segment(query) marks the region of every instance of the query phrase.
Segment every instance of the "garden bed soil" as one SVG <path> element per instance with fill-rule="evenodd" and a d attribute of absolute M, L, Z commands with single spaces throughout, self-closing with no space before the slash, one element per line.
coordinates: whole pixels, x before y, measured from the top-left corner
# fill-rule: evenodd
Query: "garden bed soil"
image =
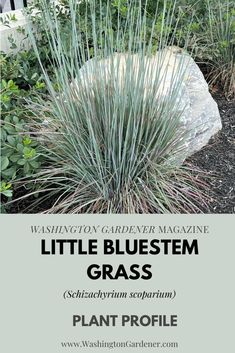
<path fill-rule="evenodd" d="M 222 121 L 223 128 L 220 132 L 210 139 L 208 145 L 203 148 L 192 156 L 189 160 L 190 163 L 200 168 L 204 172 L 208 173 L 209 177 L 206 181 L 209 183 L 210 195 L 212 200 L 209 204 L 209 213 L 235 213 L 235 101 L 228 101 L 221 95 L 217 93 L 214 98 L 218 104 L 219 109 Z"/>

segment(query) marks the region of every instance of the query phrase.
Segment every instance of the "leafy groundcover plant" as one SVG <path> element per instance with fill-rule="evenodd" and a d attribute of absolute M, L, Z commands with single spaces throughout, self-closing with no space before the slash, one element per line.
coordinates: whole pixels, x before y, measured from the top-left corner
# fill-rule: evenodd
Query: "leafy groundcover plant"
<path fill-rule="evenodd" d="M 151 20 L 151 31 L 147 30 L 148 17 L 145 4 L 138 1 L 131 2 L 125 17 L 125 23 L 119 21 L 121 14 L 120 2 L 117 1 L 116 31 L 112 30 L 112 19 L 109 2 L 103 11 L 97 16 L 94 10 L 97 6 L 97 1 L 87 1 L 85 16 L 80 17 L 78 1 L 68 1 L 71 20 L 70 38 L 65 41 L 60 23 L 55 12 L 47 10 L 47 1 L 41 0 L 43 6 L 42 19 L 47 29 L 48 40 L 53 57 L 54 76 L 60 89 L 56 89 L 41 61 L 36 39 L 30 30 L 30 35 L 35 52 L 41 64 L 49 93 L 47 99 L 39 97 L 37 104 L 29 102 L 28 108 L 35 118 L 31 131 L 37 136 L 42 146 L 42 154 L 47 160 L 46 165 L 28 181 L 37 185 L 38 198 L 30 204 L 30 209 L 46 201 L 52 205 L 47 211 L 53 213 L 158 213 L 199 212 L 205 205 L 205 197 L 200 190 L 203 184 L 188 167 L 179 163 L 179 158 L 187 137 L 182 128 L 181 117 L 184 109 L 178 99 L 178 93 L 183 82 L 185 63 L 174 67 L 167 93 L 164 95 L 167 73 L 167 52 L 166 47 L 175 43 L 175 30 L 170 30 L 174 16 L 175 2 L 164 1 L 160 13 L 156 4 L 156 15 Z M 88 17 L 92 19 L 92 56 L 87 32 L 80 29 Z M 28 182 L 26 178 L 18 181 L 19 186 Z M 154 59 L 154 65 L 147 64 Z M 32 192 L 25 196 L 33 196 Z"/>
<path fill-rule="evenodd" d="M 8 200 L 14 199 L 15 195 L 15 183 L 19 178 L 28 177 L 39 171 L 40 166 L 43 161 L 40 155 L 40 145 L 30 133 L 31 123 L 30 125 L 31 118 L 24 101 L 28 97 L 33 100 L 34 95 L 43 94 L 45 85 L 41 79 L 38 61 L 32 52 L 20 51 L 22 52 L 8 55 L 3 53 L 0 54 L 1 78 L 0 89 L 1 111 L 1 164 L 0 196 L 1 198 L 0 205 L 1 213 L 8 211 L 4 206 Z M 27 192 L 34 186 L 27 184 Z"/>

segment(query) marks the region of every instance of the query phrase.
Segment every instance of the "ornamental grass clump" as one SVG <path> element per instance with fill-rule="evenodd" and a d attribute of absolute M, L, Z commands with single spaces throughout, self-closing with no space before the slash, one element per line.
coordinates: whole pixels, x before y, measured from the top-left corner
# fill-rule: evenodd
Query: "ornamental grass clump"
<path fill-rule="evenodd" d="M 211 69 L 209 77 L 212 85 L 220 84 L 225 95 L 229 99 L 235 99 L 235 14 L 234 3 L 229 1 L 225 3 L 222 1 L 218 1 L 215 5 L 211 0 L 207 0 L 208 24 L 206 31 L 207 37 L 207 41 L 206 46 L 211 54 Z"/>
<path fill-rule="evenodd" d="M 159 14 L 157 9 L 148 40 L 146 30 L 147 14 L 142 4 L 127 9 L 126 24 L 121 26 L 117 18 L 117 30 L 113 32 L 112 27 L 109 2 L 105 10 L 97 17 L 93 9 L 95 1 L 88 1 L 86 14 L 92 18 L 92 42 L 87 40 L 85 31 L 80 31 L 79 23 L 87 20 L 79 17 L 79 6 L 76 1 L 70 0 L 71 28 L 70 44 L 63 41 L 60 25 L 56 15 L 48 11 L 43 12 L 42 17 L 48 29 L 47 33 L 51 50 L 54 54 L 53 61 L 56 85 L 52 82 L 41 61 L 49 93 L 47 100 L 38 98 L 38 104 L 33 104 L 29 107 L 35 116 L 33 127 L 42 143 L 42 153 L 47 159 L 47 165 L 34 177 L 39 196 L 30 207 L 50 199 L 51 207 L 46 211 L 53 213 L 156 213 L 200 212 L 200 206 L 205 205 L 205 198 L 199 190 L 203 185 L 187 166 L 182 166 L 180 160 L 181 151 L 185 148 L 186 135 L 183 128 L 181 119 L 184 109 L 178 95 L 184 78 L 185 62 L 175 66 L 169 80 L 167 46 L 174 44 L 174 30 L 170 30 L 174 12 L 174 5 L 168 6 L 171 2 L 165 1 L 161 16 L 161 27 L 159 32 Z M 36 54 L 40 57 L 35 38 L 31 31 L 31 38 Z"/>

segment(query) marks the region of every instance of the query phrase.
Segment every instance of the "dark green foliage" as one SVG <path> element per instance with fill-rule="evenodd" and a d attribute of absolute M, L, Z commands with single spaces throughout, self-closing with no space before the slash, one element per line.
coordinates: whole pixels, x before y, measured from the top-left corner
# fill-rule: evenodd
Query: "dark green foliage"
<path fill-rule="evenodd" d="M 42 79 L 39 66 L 35 56 L 29 51 L 7 56 L 2 53 L 0 57 L 2 78 L 0 86 L 1 112 L 1 184 L 0 191 L 2 198 L 2 203 L 13 196 L 14 187 L 16 182 L 20 179 L 32 175 L 39 170 L 43 159 L 40 153 L 40 146 L 29 129 L 29 125 L 31 118 L 30 113 L 26 106 L 26 100 L 30 97 L 31 100 L 39 94 L 45 92 L 45 84 Z"/>

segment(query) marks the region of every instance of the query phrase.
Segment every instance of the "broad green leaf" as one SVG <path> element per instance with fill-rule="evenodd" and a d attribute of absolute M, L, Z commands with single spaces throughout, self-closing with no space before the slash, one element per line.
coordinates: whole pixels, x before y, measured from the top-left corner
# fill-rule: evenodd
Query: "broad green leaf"
<path fill-rule="evenodd" d="M 25 159 L 19 159 L 17 162 L 18 165 L 23 165 L 21 166 L 25 165 L 26 161 Z"/>
<path fill-rule="evenodd" d="M 1 171 L 3 171 L 7 168 L 9 164 L 9 160 L 8 157 L 4 156 L 2 156 L 1 159 Z"/>

